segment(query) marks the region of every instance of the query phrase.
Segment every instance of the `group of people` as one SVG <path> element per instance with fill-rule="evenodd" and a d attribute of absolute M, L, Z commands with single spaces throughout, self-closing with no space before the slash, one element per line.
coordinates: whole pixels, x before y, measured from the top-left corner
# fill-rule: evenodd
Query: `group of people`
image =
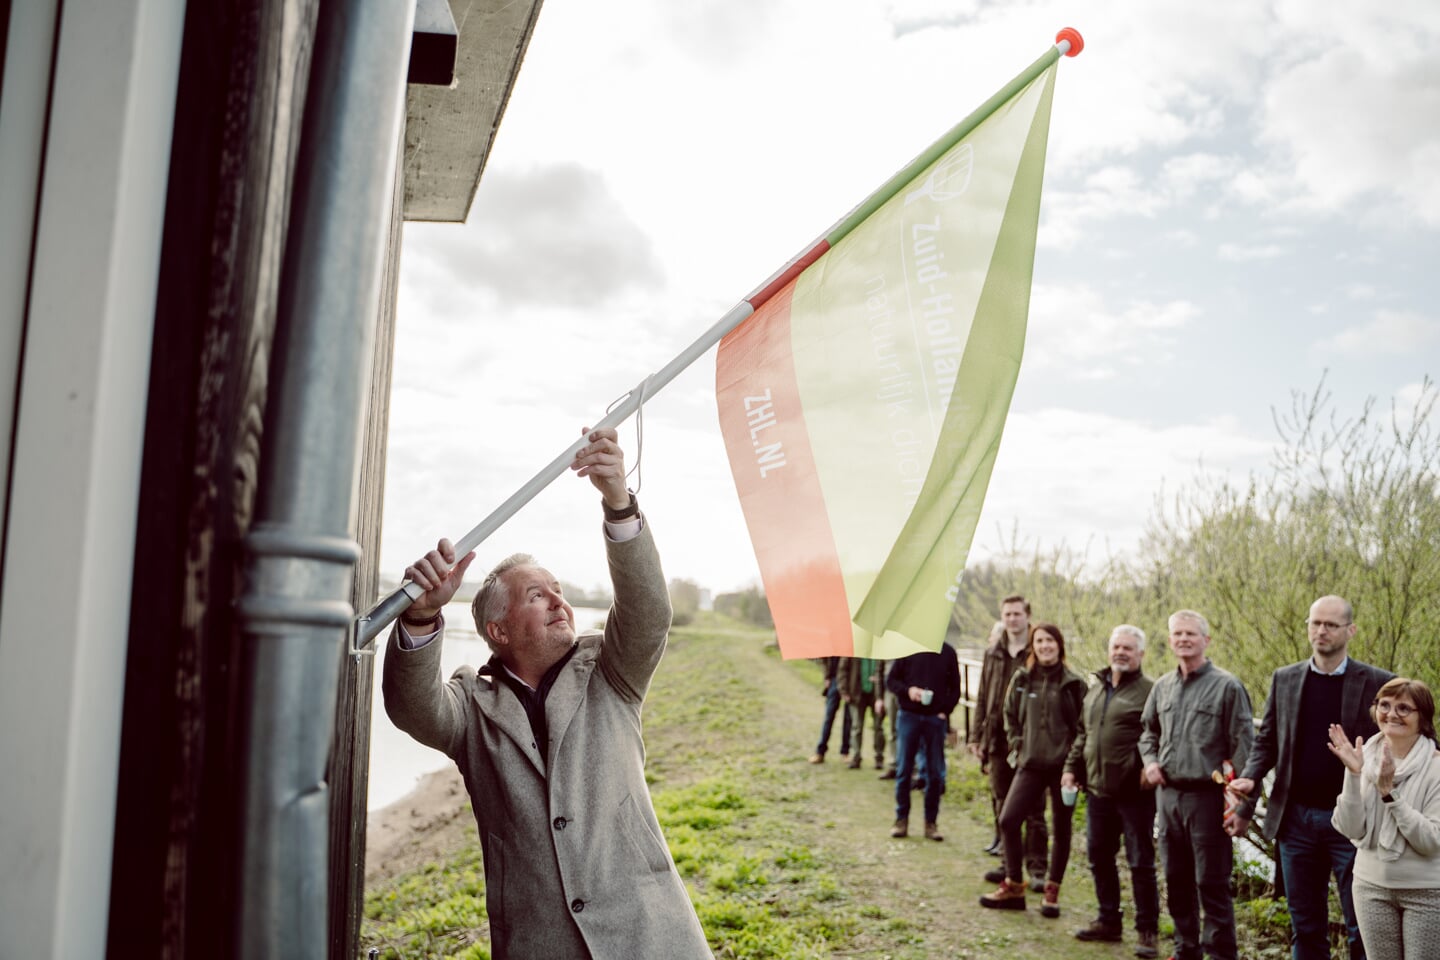
<path fill-rule="evenodd" d="M 1043 914 L 1058 917 L 1076 791 L 1086 791 L 1088 851 L 1100 908 L 1081 940 L 1120 941 L 1122 914 L 1115 858 L 1123 837 L 1134 893 L 1139 957 L 1157 957 L 1158 902 L 1154 854 L 1158 837 L 1178 960 L 1233 960 L 1237 954 L 1230 884 L 1234 838 L 1246 830 L 1269 774 L 1264 833 L 1277 841 L 1298 960 L 1328 956 L 1328 876 L 1336 879 L 1354 958 L 1440 958 L 1440 758 L 1430 689 L 1348 657 L 1356 627 L 1350 604 L 1336 596 L 1317 599 L 1306 622 L 1312 657 L 1276 671 L 1257 734 L 1243 684 L 1209 660 L 1210 628 L 1202 614 L 1182 609 L 1169 617 L 1169 643 L 1178 667 L 1153 682 L 1142 673 L 1146 634 L 1136 626 L 1117 626 L 1109 639 L 1108 665 L 1088 684 L 1067 666 L 1064 635 L 1054 623 L 1030 623 L 1030 605 L 1017 596 L 1005 598 L 996 634 L 986 650 L 967 745 L 989 772 L 997 823 L 995 891 L 980 898 L 987 908 L 1024 909 L 1027 892 L 1041 892 Z M 452 757 L 464 776 L 483 850 L 492 954 L 499 960 L 581 960 L 613 956 L 707 958 L 713 955 L 655 816 L 645 779 L 641 715 L 646 692 L 665 648 L 671 613 L 666 584 L 648 522 L 625 484 L 624 458 L 613 429 L 588 431 L 570 467 L 599 490 L 614 599 L 603 633 L 578 634 L 556 577 L 526 554 L 512 555 L 489 571 L 471 606 L 475 627 L 493 652 L 488 664 L 441 676 L 444 612 L 473 560 L 444 539 L 405 570 L 414 599 L 389 638 L 382 677 L 386 711 L 399 728 Z M 895 817 L 891 836 L 908 836 L 912 778 L 924 781 L 925 836 L 939 842 L 938 812 L 946 778 L 945 741 L 961 695 L 958 658 L 948 645 L 894 661 L 837 660 L 827 683 L 826 730 L 811 762 L 823 762 L 835 713 L 843 700 L 852 723 L 851 766 L 861 765 L 861 733 L 869 716 L 877 766 L 883 767 L 886 717 L 895 725 Z"/>
<path fill-rule="evenodd" d="M 998 887 L 979 899 L 986 909 L 1025 910 L 1029 893 L 1041 893 L 1041 915 L 1058 918 L 1077 794 L 1085 792 L 1087 851 L 1099 906 L 1094 920 L 1074 933 L 1080 941 L 1122 941 L 1121 883 L 1116 861 L 1123 841 L 1133 895 L 1137 958 L 1159 957 L 1158 847 L 1174 934 L 1174 960 L 1235 960 L 1238 956 L 1231 883 L 1235 839 L 1246 832 L 1265 793 L 1263 832 L 1278 848 L 1277 873 L 1289 906 L 1294 960 L 1330 957 L 1329 889 L 1333 876 L 1345 921 L 1350 958 L 1440 958 L 1440 745 L 1436 741 L 1434 699 L 1427 685 L 1352 659 L 1347 650 L 1357 631 L 1351 604 L 1335 595 L 1315 600 L 1305 624 L 1312 656 L 1274 671 L 1258 731 L 1245 685 L 1210 659 L 1211 628 L 1204 615 L 1180 609 L 1168 618 L 1168 639 L 1177 667 L 1154 680 L 1143 673 L 1146 633 L 1130 623 L 1116 626 L 1108 639 L 1107 664 L 1088 681 L 1068 666 L 1063 631 L 1054 623 L 1034 622 L 1025 597 L 1006 597 L 984 651 L 966 747 L 988 773 L 997 832 L 988 850 L 1002 862 L 984 877 Z M 877 768 L 884 767 L 884 716 L 892 717 L 896 741 L 894 764 L 881 775 L 896 777 L 894 837 L 908 837 L 912 771 L 925 786 L 925 837 L 942 840 L 937 820 L 945 773 L 944 741 L 961 698 L 957 654 L 948 646 L 893 661 L 833 658 L 827 664 L 827 713 L 812 763 L 824 762 L 837 705 L 849 708 L 841 749 L 860 767 L 862 719 L 871 715 Z"/>

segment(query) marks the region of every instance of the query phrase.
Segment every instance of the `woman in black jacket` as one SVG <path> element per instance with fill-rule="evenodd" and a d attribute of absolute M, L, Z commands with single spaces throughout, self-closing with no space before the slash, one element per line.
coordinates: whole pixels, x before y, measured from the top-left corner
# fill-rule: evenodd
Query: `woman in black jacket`
<path fill-rule="evenodd" d="M 1005 876 L 996 892 L 980 897 L 982 906 L 1000 909 L 1025 909 L 1025 885 L 1023 881 L 1021 826 L 1037 805 L 1042 811 L 1046 794 L 1050 796 L 1052 816 L 1050 857 L 1041 915 L 1052 918 L 1059 916 L 1058 892 L 1070 854 L 1073 806 L 1065 804 L 1060 783 L 1066 758 L 1077 733 L 1087 683 L 1066 665 L 1063 634 L 1055 624 L 1041 623 L 1031 627 L 1031 651 L 1025 665 L 1017 670 L 1006 693 L 1004 718 L 1011 764 L 1017 769 L 998 822 L 1003 840 Z"/>

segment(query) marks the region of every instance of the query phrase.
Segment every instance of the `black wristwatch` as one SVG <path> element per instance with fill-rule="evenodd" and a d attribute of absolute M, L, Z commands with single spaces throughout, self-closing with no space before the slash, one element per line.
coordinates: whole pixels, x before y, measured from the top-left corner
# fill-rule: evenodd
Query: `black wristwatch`
<path fill-rule="evenodd" d="M 629 494 L 629 503 L 624 507 L 617 509 L 613 508 L 607 503 L 602 501 L 605 521 L 614 522 L 619 522 L 631 519 L 639 515 L 639 510 L 636 498 L 632 490 Z"/>

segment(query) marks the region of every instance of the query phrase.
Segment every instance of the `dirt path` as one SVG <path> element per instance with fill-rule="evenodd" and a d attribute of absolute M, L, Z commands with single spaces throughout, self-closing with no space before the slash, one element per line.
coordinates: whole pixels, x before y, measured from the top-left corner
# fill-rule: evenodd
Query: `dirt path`
<path fill-rule="evenodd" d="M 898 936 L 879 920 L 840 956 L 863 958 L 1020 957 L 1126 958 L 1133 956 L 1133 931 L 1123 944 L 1092 944 L 1075 941 L 1072 933 L 1093 917 L 1094 899 L 1084 855 L 1083 818 L 1077 818 L 1071 865 L 1062 895 L 1062 916 L 1054 921 L 1040 917 L 1038 893 L 1024 913 L 983 910 L 977 898 L 994 887 L 981 877 L 1000 861 L 982 852 L 991 839 L 987 799 L 967 799 L 951 789 L 942 801 L 939 824 L 945 841 L 938 843 L 913 836 L 902 841 L 889 838 L 895 798 L 893 781 L 877 781 L 867 729 L 863 767 L 852 771 L 838 756 L 840 733 L 838 718 L 826 763 L 808 764 L 823 713 L 818 670 L 807 664 L 784 663 L 755 649 L 731 651 L 752 663 L 768 728 L 778 736 L 765 747 L 776 751 L 775 761 L 813 794 L 797 826 L 808 834 L 817 855 L 844 863 L 859 889 L 887 915 L 905 918 L 911 927 Z M 975 768 L 974 761 L 953 750 L 948 757 L 953 783 Z M 921 794 L 912 796 L 911 826 L 918 832 L 923 823 Z"/>

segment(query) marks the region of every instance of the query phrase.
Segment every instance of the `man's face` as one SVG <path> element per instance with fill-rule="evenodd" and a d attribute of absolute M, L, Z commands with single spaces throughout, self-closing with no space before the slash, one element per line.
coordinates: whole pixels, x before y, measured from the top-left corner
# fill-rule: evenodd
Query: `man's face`
<path fill-rule="evenodd" d="M 1006 632 L 1013 638 L 1027 634 L 1029 626 L 1029 615 L 1025 610 L 1024 603 L 1016 601 L 1003 604 L 1001 611 L 1001 619 L 1005 626 Z"/>
<path fill-rule="evenodd" d="M 1307 627 L 1309 639 L 1314 653 L 1322 656 L 1344 654 L 1357 628 L 1346 614 L 1344 603 L 1339 598 L 1327 597 L 1316 601 L 1311 607 Z"/>
<path fill-rule="evenodd" d="M 1172 618 L 1169 622 L 1169 643 L 1171 649 L 1178 659 L 1189 660 L 1203 656 L 1210 643 L 1211 637 L 1202 631 L 1201 625 L 1192 619 L 1186 618 Z"/>
<path fill-rule="evenodd" d="M 1113 634 L 1109 640 L 1108 655 L 1109 663 L 1114 671 L 1121 673 L 1135 672 L 1140 669 L 1143 653 L 1138 647 L 1136 638 L 1128 634 Z"/>
<path fill-rule="evenodd" d="M 505 641 L 515 653 L 540 651 L 551 645 L 563 650 L 574 644 L 575 636 L 573 608 L 562 596 L 559 582 L 546 570 L 537 566 L 521 565 L 510 569 L 502 575 L 509 589 L 509 610 L 497 625 Z"/>

